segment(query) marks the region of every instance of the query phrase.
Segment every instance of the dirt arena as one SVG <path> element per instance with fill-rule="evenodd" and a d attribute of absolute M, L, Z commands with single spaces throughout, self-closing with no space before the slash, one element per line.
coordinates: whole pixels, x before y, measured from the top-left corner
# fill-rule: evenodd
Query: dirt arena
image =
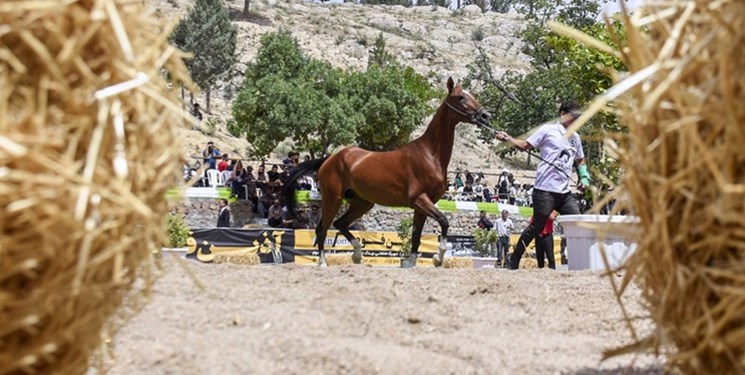
<path fill-rule="evenodd" d="M 112 345 L 117 358 L 111 374 L 518 374 L 661 374 L 662 360 L 646 356 L 627 356 L 600 362 L 602 351 L 630 340 L 609 282 L 598 273 L 538 270 L 477 270 L 421 268 L 410 270 L 383 267 L 341 266 L 322 269 L 314 266 L 245 266 L 185 261 L 206 288 L 201 291 L 184 269 L 171 259 L 156 286 L 152 302 L 119 333 Z M 628 298 L 633 316 L 642 315 L 636 291 Z"/>

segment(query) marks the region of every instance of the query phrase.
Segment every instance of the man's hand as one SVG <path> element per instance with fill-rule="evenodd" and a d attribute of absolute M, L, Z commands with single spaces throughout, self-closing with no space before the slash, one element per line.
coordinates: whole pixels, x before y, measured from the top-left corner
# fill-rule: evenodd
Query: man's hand
<path fill-rule="evenodd" d="M 508 141 L 510 138 L 509 134 L 503 131 L 497 131 L 495 134 L 495 138 L 500 141 L 505 142 L 503 141 Z"/>

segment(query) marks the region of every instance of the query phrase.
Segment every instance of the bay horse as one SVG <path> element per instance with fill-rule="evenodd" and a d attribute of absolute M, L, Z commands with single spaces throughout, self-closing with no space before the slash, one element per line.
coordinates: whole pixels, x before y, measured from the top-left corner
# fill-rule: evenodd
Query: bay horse
<path fill-rule="evenodd" d="M 316 229 L 316 242 L 319 252 L 319 266 L 327 266 L 324 249 L 327 231 L 345 198 L 349 204 L 347 211 L 332 224 L 353 245 L 353 262 L 359 264 L 362 259 L 360 243 L 347 228 L 376 204 L 388 206 L 409 207 L 414 209 L 411 251 L 408 261 L 409 268 L 416 264 L 422 231 L 427 217 L 435 219 L 442 228 L 438 252 L 432 259 L 436 267 L 442 264 L 447 243 L 446 238 L 449 223 L 444 214 L 434 205 L 444 194 L 447 188 L 447 170 L 452 154 L 456 125 L 462 121 L 489 128 L 490 115 L 469 92 L 465 90 L 450 77 L 447 82 L 448 95 L 438 109 L 423 135 L 395 151 L 373 152 L 352 146 L 347 147 L 328 157 L 305 161 L 294 168 L 281 192 L 290 214 L 296 217 L 295 188 L 298 179 L 302 176 L 317 171 L 319 187 L 322 199 L 322 215 Z"/>

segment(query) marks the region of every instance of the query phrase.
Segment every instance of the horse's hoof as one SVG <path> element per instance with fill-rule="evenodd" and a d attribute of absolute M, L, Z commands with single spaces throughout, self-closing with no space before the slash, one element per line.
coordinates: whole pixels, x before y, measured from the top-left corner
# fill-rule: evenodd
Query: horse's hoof
<path fill-rule="evenodd" d="M 320 263 L 319 262 L 318 267 L 324 268 L 328 267 L 328 264 L 326 263 Z"/>
<path fill-rule="evenodd" d="M 354 264 L 361 264 L 363 257 L 361 255 L 357 256 L 356 255 L 352 255 L 352 260 Z"/>
<path fill-rule="evenodd" d="M 442 261 L 439 256 L 438 254 L 435 254 L 432 259 L 434 267 L 441 267 L 442 265 Z"/>

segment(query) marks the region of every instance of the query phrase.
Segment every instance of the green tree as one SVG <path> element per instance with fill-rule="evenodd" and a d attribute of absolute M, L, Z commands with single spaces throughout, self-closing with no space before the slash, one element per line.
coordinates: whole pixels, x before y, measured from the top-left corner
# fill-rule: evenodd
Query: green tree
<path fill-rule="evenodd" d="M 391 66 L 396 64 L 395 57 L 387 51 L 385 39 L 382 32 L 376 37 L 373 47 L 370 52 L 368 60 L 368 69 L 372 67 L 386 67 Z"/>
<path fill-rule="evenodd" d="M 227 128 L 234 136 L 246 135 L 251 145 L 251 153 L 258 157 L 268 156 L 286 137 L 292 137 L 300 150 L 306 150 L 312 154 L 329 154 L 335 147 L 356 143 L 371 150 L 390 150 L 406 142 L 413 130 L 432 109 L 425 103 L 436 95 L 426 80 L 412 69 L 400 66 L 387 52 L 382 37 L 376 44 L 372 65 L 364 72 L 345 71 L 333 68 L 330 63 L 306 57 L 294 37 L 287 30 L 262 36 L 255 63 L 248 66 L 243 87 L 233 103 L 233 120 Z"/>
<path fill-rule="evenodd" d="M 343 92 L 345 72 L 331 67 L 329 63 L 309 58 L 303 53 L 294 37 L 286 30 L 268 34 L 261 39 L 256 61 L 248 66 L 243 87 L 233 104 L 234 121 L 228 129 L 234 136 L 245 135 L 251 144 L 251 153 L 260 158 L 270 154 L 278 144 L 291 136 L 300 148 L 314 154 L 326 154 L 334 147 L 354 142 L 355 129 L 363 120 L 362 115 L 355 111 Z"/>
<path fill-rule="evenodd" d="M 206 94 L 206 110 L 210 111 L 210 100 L 212 84 L 222 75 L 229 72 L 235 63 L 236 59 L 235 53 L 237 36 L 237 27 L 230 22 L 228 10 L 221 0 L 197 0 L 194 7 L 175 29 L 170 38 L 173 44 L 185 51 L 193 53 L 193 58 L 185 62 L 194 81 Z"/>
<path fill-rule="evenodd" d="M 469 78 L 485 83 L 486 88 L 479 98 L 493 115 L 492 125 L 516 135 L 522 135 L 540 124 L 555 119 L 560 101 L 571 99 L 581 103 L 588 103 L 598 94 L 611 87 L 612 81 L 607 70 L 625 70 L 623 64 L 614 56 L 585 46 L 571 39 L 550 33 L 542 23 L 545 19 L 541 20 L 536 17 L 522 34 L 525 45 L 523 51 L 531 58 L 532 70 L 526 73 L 509 72 L 498 79 L 493 78 L 491 64 L 482 53 L 469 67 Z M 592 169 L 612 178 L 617 177 L 617 164 L 604 152 L 603 139 L 622 130 L 613 114 L 603 114 L 592 119 L 582 130 L 583 144 Z M 611 34 L 605 24 L 595 22 L 587 23 L 592 11 L 598 4 L 589 4 L 586 8 L 575 10 L 577 17 L 569 22 L 598 39 L 612 45 Z M 613 24 L 614 33 L 623 38 L 624 33 L 620 24 Z M 566 9 L 550 14 L 560 18 L 569 16 Z M 492 135 L 485 132 L 481 135 L 486 139 L 491 139 Z M 531 11 L 541 15 L 544 10 L 538 8 Z M 520 2 L 524 6 L 529 2 Z M 516 150 L 509 149 L 510 154 Z"/>
<path fill-rule="evenodd" d="M 375 45 L 371 51 L 370 64 L 365 72 L 352 72 L 346 86 L 349 98 L 354 106 L 364 115 L 364 121 L 357 129 L 357 142 L 360 147 L 371 150 L 380 151 L 395 149 L 408 142 L 413 131 L 433 109 L 426 102 L 438 96 L 426 79 L 410 67 L 401 66 L 393 56 L 386 51 L 385 42 L 381 34 L 376 40 Z"/>

